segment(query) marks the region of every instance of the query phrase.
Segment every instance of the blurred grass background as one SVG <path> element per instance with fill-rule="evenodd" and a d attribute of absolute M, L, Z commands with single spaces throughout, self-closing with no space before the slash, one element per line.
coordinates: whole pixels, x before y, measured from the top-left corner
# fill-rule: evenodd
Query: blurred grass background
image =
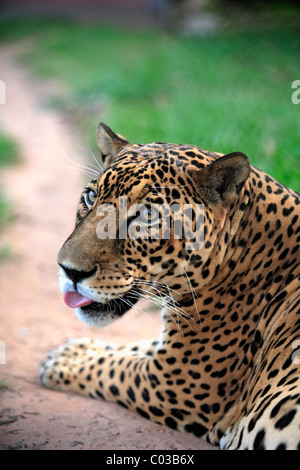
<path fill-rule="evenodd" d="M 300 78 L 300 43 L 299 22 L 292 21 L 299 13 L 299 7 L 280 7 L 276 4 L 251 17 L 250 22 L 240 21 L 232 22 L 229 28 L 205 35 L 193 36 L 171 33 L 165 30 L 123 28 L 91 22 L 70 21 L 59 19 L 8 19 L 0 22 L 0 42 L 30 38 L 29 46 L 20 59 L 40 77 L 57 79 L 66 86 L 67 91 L 52 98 L 51 105 L 59 106 L 79 127 L 86 144 L 95 150 L 95 129 L 100 119 L 134 143 L 161 141 L 195 144 L 202 148 L 225 153 L 239 150 L 247 154 L 252 164 L 271 174 L 286 185 L 300 191 L 300 105 L 292 104 L 292 82 Z"/>
<path fill-rule="evenodd" d="M 18 160 L 19 152 L 17 143 L 12 140 L 9 136 L 0 131 L 0 171 L 6 166 L 16 163 Z M 3 230 L 12 217 L 12 209 L 11 204 L 2 188 L 0 188 L 0 232 Z M 9 255 L 9 246 L 2 244 L 0 246 L 0 263 Z"/>

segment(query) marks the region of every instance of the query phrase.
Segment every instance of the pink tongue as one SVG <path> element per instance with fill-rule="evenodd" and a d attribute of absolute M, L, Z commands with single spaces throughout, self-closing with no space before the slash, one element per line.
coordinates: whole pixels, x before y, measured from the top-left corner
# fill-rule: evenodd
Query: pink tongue
<path fill-rule="evenodd" d="M 90 299 L 84 296 L 83 296 L 77 292 L 68 292 L 64 293 L 64 301 L 69 307 L 73 308 L 82 307 L 90 304 L 94 301 Z"/>

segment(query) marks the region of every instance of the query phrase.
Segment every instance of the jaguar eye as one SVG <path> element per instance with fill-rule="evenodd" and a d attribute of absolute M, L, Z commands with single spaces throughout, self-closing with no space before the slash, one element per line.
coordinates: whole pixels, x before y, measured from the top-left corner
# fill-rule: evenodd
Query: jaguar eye
<path fill-rule="evenodd" d="M 85 198 L 87 206 L 93 206 L 94 202 L 95 203 L 97 196 L 97 195 L 93 190 L 89 190 L 86 194 Z"/>
<path fill-rule="evenodd" d="M 150 225 L 151 225 L 157 222 L 160 214 L 158 209 L 153 205 L 149 206 L 145 206 L 143 210 L 141 211 L 141 215 L 143 220 Z"/>

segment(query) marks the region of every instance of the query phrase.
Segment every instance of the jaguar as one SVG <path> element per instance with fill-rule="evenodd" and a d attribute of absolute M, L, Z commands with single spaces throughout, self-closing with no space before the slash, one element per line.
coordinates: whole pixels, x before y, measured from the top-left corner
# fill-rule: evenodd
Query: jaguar
<path fill-rule="evenodd" d="M 127 139 L 111 130 L 106 124 L 100 122 L 96 134 L 104 166 L 86 186 L 79 201 L 75 228 L 60 250 L 58 257 L 60 287 L 67 305 L 75 310 L 78 317 L 92 325 L 100 327 L 115 321 L 136 305 L 139 299 L 150 298 L 162 305 L 162 331 L 160 337 L 120 346 L 108 345 L 100 341 L 83 338 L 71 340 L 49 353 L 41 367 L 41 381 L 46 387 L 114 402 L 155 422 L 198 437 L 224 449 L 300 449 L 300 361 L 298 355 L 300 343 L 300 195 L 250 164 L 247 156 L 241 152 L 223 154 L 202 150 L 195 146 L 157 142 L 146 144 L 131 144 Z M 180 221 L 182 230 L 179 235 L 178 225 Z M 186 212 L 186 223 L 181 222 Z"/>

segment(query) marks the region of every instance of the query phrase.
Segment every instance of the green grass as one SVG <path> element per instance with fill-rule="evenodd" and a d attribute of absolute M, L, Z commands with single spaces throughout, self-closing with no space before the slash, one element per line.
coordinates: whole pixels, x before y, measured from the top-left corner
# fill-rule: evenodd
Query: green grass
<path fill-rule="evenodd" d="M 17 145 L 11 138 L 4 134 L 0 132 L 0 170 L 6 165 L 11 164 L 16 162 L 18 158 L 18 149 Z"/>
<path fill-rule="evenodd" d="M 300 79 L 300 65 L 299 61 L 300 37 L 298 31 L 277 19 L 275 27 L 268 23 L 268 28 L 256 28 L 252 25 L 205 37 L 184 37 L 153 31 L 131 31 L 95 24 L 81 24 L 55 20 L 7 21 L 0 24 L 0 39 L 5 40 L 23 37 L 30 35 L 35 38 L 30 49 L 22 58 L 41 77 L 54 77 L 65 83 L 70 91 L 54 102 L 79 119 L 84 135 L 88 136 L 87 145 L 95 146 L 94 132 L 98 121 L 102 120 L 132 141 L 141 143 L 155 140 L 194 144 L 206 149 L 223 152 L 241 151 L 247 154 L 253 164 L 271 174 L 285 184 L 300 191 L 300 174 L 298 170 L 300 161 L 300 105 L 292 105 L 292 81 Z"/>
<path fill-rule="evenodd" d="M 6 166 L 10 164 L 16 163 L 18 159 L 18 148 L 15 142 L 10 138 L 4 134 L 0 132 L 0 171 Z M 12 215 L 12 207 L 10 202 L 1 188 L 0 190 L 0 232 L 4 228 L 11 219 Z M 0 262 L 3 262 L 10 254 L 10 248 L 6 245 L 0 244 Z"/>
<path fill-rule="evenodd" d="M 1 378 L 0 381 L 0 392 L 6 390 L 8 388 L 7 379 L 8 378 Z"/>

